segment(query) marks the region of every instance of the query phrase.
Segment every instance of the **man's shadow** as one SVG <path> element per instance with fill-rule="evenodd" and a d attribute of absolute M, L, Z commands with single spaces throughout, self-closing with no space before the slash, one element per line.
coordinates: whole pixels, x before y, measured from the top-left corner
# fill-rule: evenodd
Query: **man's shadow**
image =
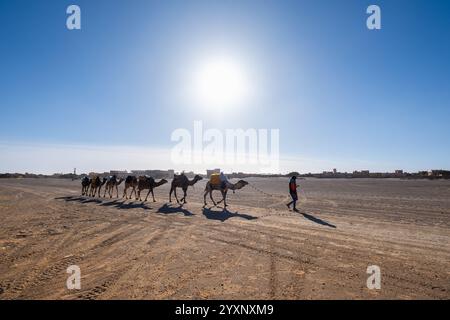
<path fill-rule="evenodd" d="M 325 221 L 315 217 L 309 214 L 303 212 L 297 211 L 295 211 L 301 214 L 307 219 L 315 223 L 332 228 L 337 228 L 336 226 Z"/>
<path fill-rule="evenodd" d="M 202 212 L 205 217 L 212 220 L 218 220 L 222 222 L 230 218 L 236 217 L 241 218 L 248 220 L 253 220 L 258 218 L 247 214 L 241 214 L 237 212 L 234 213 L 229 211 L 228 209 L 224 208 L 221 210 L 211 210 L 213 207 L 208 208 L 204 207 Z"/>
<path fill-rule="evenodd" d="M 176 206 L 172 206 L 168 204 L 164 204 L 163 206 L 158 209 L 157 213 L 170 214 L 177 213 L 181 213 L 185 215 L 183 216 L 193 216 L 194 214 L 188 210 L 183 208 L 182 205 Z"/>

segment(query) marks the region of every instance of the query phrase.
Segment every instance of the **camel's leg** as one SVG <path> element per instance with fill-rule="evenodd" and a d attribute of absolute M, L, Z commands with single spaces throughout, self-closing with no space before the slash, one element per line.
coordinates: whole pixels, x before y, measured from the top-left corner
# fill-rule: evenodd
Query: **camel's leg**
<path fill-rule="evenodd" d="M 215 207 L 216 205 L 217 207 L 217 204 L 214 200 L 212 196 L 213 189 L 212 191 L 211 189 L 210 193 L 210 197 Z"/>
<path fill-rule="evenodd" d="M 217 202 L 217 204 L 219 204 L 223 202 L 224 200 L 223 196 L 224 190 L 223 189 L 219 189 L 219 191 L 220 191 L 222 195 L 222 199 Z"/>
<path fill-rule="evenodd" d="M 137 200 L 143 201 L 141 199 L 141 189 L 138 188 L 136 199 Z"/>
<path fill-rule="evenodd" d="M 187 197 L 187 188 L 185 189 L 183 189 L 184 195 L 183 199 L 184 203 L 187 203 L 186 199 Z"/>
<path fill-rule="evenodd" d="M 118 186 L 116 184 L 116 198 L 120 197 L 119 196 Z"/>
<path fill-rule="evenodd" d="M 169 202 L 172 202 L 171 197 L 173 190 L 172 186 L 169 193 Z"/>
<path fill-rule="evenodd" d="M 222 199 L 216 203 L 219 203 L 217 204 L 224 202 L 225 207 L 226 205 L 226 204 L 225 200 L 227 191 L 226 190 L 224 191 L 225 190 L 220 190 L 222 195 Z"/>
<path fill-rule="evenodd" d="M 224 207 L 227 207 L 226 201 L 227 191 L 222 191 L 223 199 L 224 203 Z"/>
<path fill-rule="evenodd" d="M 186 195 L 187 189 L 182 188 L 183 194 L 183 198 L 180 199 L 180 202 L 186 203 Z"/>
<path fill-rule="evenodd" d="M 180 204 L 180 202 L 177 196 L 176 189 L 175 187 L 174 190 L 173 190 L 175 198 L 178 204 Z"/>
<path fill-rule="evenodd" d="M 136 187 L 133 187 L 131 192 L 130 195 L 130 200 L 132 197 L 133 192 L 136 198 Z"/>
<path fill-rule="evenodd" d="M 126 197 L 127 200 L 127 186 L 126 188 L 125 186 L 124 191 L 122 198 L 125 197 Z"/>
<path fill-rule="evenodd" d="M 105 185 L 104 195 L 102 196 L 105 197 L 106 195 L 106 193 L 108 189 Z M 100 198 L 100 195 L 99 196 Z"/>
<path fill-rule="evenodd" d="M 148 196 L 152 190 L 150 187 L 146 197 L 144 201 L 147 201 L 148 197 Z"/>
<path fill-rule="evenodd" d="M 204 193 L 204 206 L 208 205 L 207 204 L 206 199 L 206 197 L 209 191 L 207 190 L 205 190 Z"/>
<path fill-rule="evenodd" d="M 154 191 L 152 187 L 151 191 L 153 200 L 153 202 L 156 202 L 154 195 Z"/>

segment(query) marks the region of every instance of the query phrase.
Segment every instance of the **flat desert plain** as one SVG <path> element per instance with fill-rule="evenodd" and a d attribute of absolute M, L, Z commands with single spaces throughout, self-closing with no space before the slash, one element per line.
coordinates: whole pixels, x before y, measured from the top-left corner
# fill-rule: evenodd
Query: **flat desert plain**
<path fill-rule="evenodd" d="M 288 179 L 249 178 L 250 185 L 230 195 L 228 211 L 210 205 L 203 209 L 203 191 L 206 181 L 202 180 L 188 191 L 188 203 L 181 207 L 168 201 L 169 183 L 155 190 L 156 202 L 117 199 L 81 197 L 80 181 L 53 179 L 0 179 L 0 299 L 450 299 L 450 181 L 354 179 L 310 179 L 298 181 L 301 186 L 299 213 L 286 210 Z M 81 270 L 81 290 L 67 290 L 67 268 L 77 264 Z M 378 265 L 381 271 L 381 290 L 367 289 L 367 266 Z M 123 191 L 123 183 L 119 188 L 120 197 Z"/>

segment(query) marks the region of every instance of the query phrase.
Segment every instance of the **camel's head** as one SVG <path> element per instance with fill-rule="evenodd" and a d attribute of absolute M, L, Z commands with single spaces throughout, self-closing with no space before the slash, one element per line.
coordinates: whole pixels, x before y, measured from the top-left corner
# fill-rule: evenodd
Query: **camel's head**
<path fill-rule="evenodd" d="M 247 184 L 248 186 L 248 182 L 244 180 L 239 180 L 236 184 L 236 188 L 239 189 L 240 189 L 246 186 Z"/>
<path fill-rule="evenodd" d="M 164 184 L 168 183 L 168 180 L 164 179 L 161 179 L 160 182 L 161 185 Z"/>
<path fill-rule="evenodd" d="M 195 175 L 194 179 L 195 181 L 199 181 L 203 179 L 200 175 Z"/>

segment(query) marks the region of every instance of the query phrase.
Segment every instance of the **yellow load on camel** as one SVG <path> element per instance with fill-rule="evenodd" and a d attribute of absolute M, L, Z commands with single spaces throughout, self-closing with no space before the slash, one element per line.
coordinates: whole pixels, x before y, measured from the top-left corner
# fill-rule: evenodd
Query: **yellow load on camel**
<path fill-rule="evenodd" d="M 216 173 L 212 173 L 214 174 L 211 174 L 210 179 L 210 183 L 213 185 L 220 185 L 221 183 L 220 174 Z"/>

